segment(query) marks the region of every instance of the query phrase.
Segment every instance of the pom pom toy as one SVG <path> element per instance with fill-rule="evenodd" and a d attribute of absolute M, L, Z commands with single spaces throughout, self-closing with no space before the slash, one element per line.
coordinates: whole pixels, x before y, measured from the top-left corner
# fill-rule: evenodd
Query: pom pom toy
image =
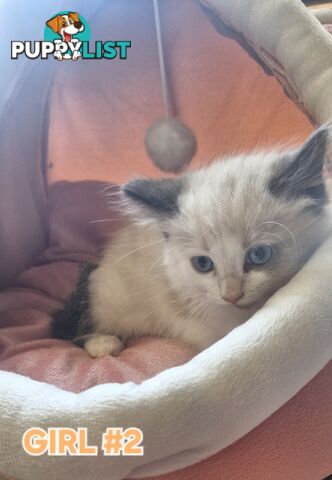
<path fill-rule="evenodd" d="M 195 136 L 190 129 L 177 118 L 162 118 L 153 123 L 148 130 L 145 139 L 145 146 L 148 153 L 156 166 L 163 171 L 175 173 L 179 171 L 188 165 L 195 154 L 197 150 L 197 144 Z"/>
<path fill-rule="evenodd" d="M 191 129 L 171 114 L 171 106 L 169 90 L 165 66 L 162 42 L 158 1 L 154 0 L 154 11 L 160 69 L 162 94 L 165 113 L 165 118 L 157 119 L 149 128 L 146 134 L 145 141 L 145 147 L 154 164 L 162 171 L 175 173 L 178 172 L 188 165 L 197 151 L 197 142 L 194 134 Z"/>

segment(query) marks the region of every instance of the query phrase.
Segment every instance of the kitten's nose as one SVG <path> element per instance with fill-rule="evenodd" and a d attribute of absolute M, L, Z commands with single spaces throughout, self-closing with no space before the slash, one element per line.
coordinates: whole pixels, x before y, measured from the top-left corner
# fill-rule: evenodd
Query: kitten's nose
<path fill-rule="evenodd" d="M 221 295 L 224 300 L 232 304 L 237 303 L 244 295 L 242 288 L 243 283 L 241 279 L 233 276 L 229 276 L 224 278 L 221 285 Z"/>
<path fill-rule="evenodd" d="M 226 297 L 227 296 L 222 296 L 223 299 L 228 302 L 232 304 L 236 304 L 242 297 L 243 299 L 244 294 L 242 293 L 238 294 L 240 295 L 229 295 Z"/>

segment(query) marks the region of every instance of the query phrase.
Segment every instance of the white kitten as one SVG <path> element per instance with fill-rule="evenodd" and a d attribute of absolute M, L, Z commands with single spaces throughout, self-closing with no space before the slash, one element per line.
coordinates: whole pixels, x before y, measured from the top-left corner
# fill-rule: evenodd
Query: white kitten
<path fill-rule="evenodd" d="M 127 200 L 127 209 L 131 216 L 130 222 L 107 247 L 99 265 L 90 275 L 88 290 L 89 300 L 89 317 L 79 321 L 76 336 L 93 357 L 119 354 L 126 340 L 134 336 L 153 335 L 180 339 L 201 350 L 212 344 L 249 318 L 270 296 L 294 275 L 329 232 L 330 225 L 323 171 L 328 134 L 328 127 L 323 127 L 314 133 L 300 149 L 289 152 L 262 152 L 223 160 L 176 178 L 159 180 L 137 179 L 122 187 L 122 193 Z"/>

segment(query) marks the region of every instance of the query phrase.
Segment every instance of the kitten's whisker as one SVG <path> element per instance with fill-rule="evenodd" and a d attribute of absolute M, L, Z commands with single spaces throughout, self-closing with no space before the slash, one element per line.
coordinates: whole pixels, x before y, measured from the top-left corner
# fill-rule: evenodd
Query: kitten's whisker
<path fill-rule="evenodd" d="M 195 314 L 195 316 L 201 326 L 203 325 L 206 318 L 209 314 L 211 312 L 212 306 L 205 300 L 200 304 L 200 308 L 196 309 L 198 310 L 194 312 Z M 202 317 L 200 317 L 201 313 L 203 313 L 204 311 L 205 308 L 206 310 L 205 312 Z M 209 306 L 206 308 L 207 304 Z"/>
<path fill-rule="evenodd" d="M 262 209 L 263 201 L 261 201 L 258 205 L 255 215 L 252 219 L 247 222 L 246 230 L 245 231 L 245 235 L 249 235 L 248 234 L 251 228 Z"/>
<path fill-rule="evenodd" d="M 207 317 L 208 317 L 212 310 L 213 307 L 210 303 L 207 308 L 205 314 L 200 320 L 201 321 L 201 325 L 204 324 L 205 321 Z"/>
<path fill-rule="evenodd" d="M 185 237 L 174 234 L 172 234 L 171 237 L 172 239 L 183 240 L 190 242 L 193 239 L 188 238 L 190 237 Z"/>
<path fill-rule="evenodd" d="M 120 257 L 114 262 L 117 263 L 128 256 L 134 253 L 143 249 L 160 243 L 164 241 L 164 239 L 160 239 L 160 240 L 152 242 L 149 243 L 143 246 L 141 246 L 136 249 L 129 252 L 128 252 Z"/>
<path fill-rule="evenodd" d="M 197 305 L 197 302 L 199 302 L 199 299 L 195 299 L 191 301 L 190 301 L 184 305 L 181 309 L 177 311 L 175 315 L 178 316 L 179 314 L 187 309 Z M 184 318 L 186 318 L 185 316 Z M 189 313 L 190 315 L 190 312 Z"/>
<path fill-rule="evenodd" d="M 90 220 L 89 224 L 99 223 L 106 222 L 115 221 L 119 221 L 122 219 L 116 218 L 112 218 L 110 219 L 103 219 L 91 221 Z"/>
<path fill-rule="evenodd" d="M 294 234 L 289 228 L 282 224 L 278 222 L 272 221 L 265 221 L 258 225 L 257 225 L 253 231 L 261 226 L 266 225 L 275 225 L 280 227 L 287 231 L 291 237 L 293 241 L 294 247 L 296 252 L 296 256 L 298 256 L 298 249 L 296 239 Z"/>
<path fill-rule="evenodd" d="M 279 236 L 271 232 L 265 231 L 267 232 L 262 232 L 262 234 L 260 234 L 260 238 L 261 236 L 263 239 L 265 234 L 265 238 L 273 237 L 277 239 L 282 243 L 287 246 L 288 244 L 286 240 Z"/>
<path fill-rule="evenodd" d="M 152 310 L 145 316 L 140 320 L 144 320 L 143 321 L 145 320 L 155 312 L 159 311 L 159 307 L 157 308 L 156 308 Z"/>
<path fill-rule="evenodd" d="M 147 280 L 149 276 L 149 275 L 155 266 L 157 266 L 158 262 L 163 259 L 163 254 L 159 256 L 152 264 L 146 273 L 145 278 L 144 276 L 144 280 Z"/>
<path fill-rule="evenodd" d="M 99 193 L 104 194 L 119 194 L 120 190 L 120 189 L 119 185 L 114 184 L 111 184 L 107 185 L 100 185 L 98 188 Z M 116 192 L 113 192 L 109 193 L 110 190 L 116 190 Z"/>
<path fill-rule="evenodd" d="M 191 317 L 198 311 L 200 311 L 200 310 L 204 304 L 205 302 L 204 301 L 200 303 L 189 312 L 189 314 L 184 317 L 183 320 L 187 319 Z"/>
<path fill-rule="evenodd" d="M 114 197 L 118 197 L 120 199 L 124 198 L 122 197 L 120 192 L 118 189 L 117 191 L 111 192 L 102 192 L 105 194 L 105 198 Z"/>

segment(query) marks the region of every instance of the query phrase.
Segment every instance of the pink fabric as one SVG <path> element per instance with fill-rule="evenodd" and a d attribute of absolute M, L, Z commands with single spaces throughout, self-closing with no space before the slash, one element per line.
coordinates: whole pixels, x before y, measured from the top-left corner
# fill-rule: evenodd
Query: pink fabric
<path fill-rule="evenodd" d="M 95 361 L 82 349 L 68 342 L 50 338 L 50 321 L 52 312 L 60 307 L 72 289 L 77 278 L 79 263 L 89 261 L 95 261 L 98 255 L 99 245 L 122 224 L 116 213 L 105 208 L 102 201 L 101 192 L 105 186 L 95 182 L 85 182 L 77 183 L 61 182 L 50 188 L 49 204 L 50 218 L 50 246 L 37 261 L 35 266 L 20 275 L 14 287 L 0 293 L 0 369 L 16 372 L 38 380 L 48 382 L 70 391 L 79 392 L 100 383 L 133 381 L 138 383 L 162 370 L 188 361 L 194 353 L 191 348 L 175 342 L 156 338 L 145 338 L 132 343 L 118 358 L 106 357 Z M 110 218 L 114 220 L 105 222 L 97 222 Z"/>

